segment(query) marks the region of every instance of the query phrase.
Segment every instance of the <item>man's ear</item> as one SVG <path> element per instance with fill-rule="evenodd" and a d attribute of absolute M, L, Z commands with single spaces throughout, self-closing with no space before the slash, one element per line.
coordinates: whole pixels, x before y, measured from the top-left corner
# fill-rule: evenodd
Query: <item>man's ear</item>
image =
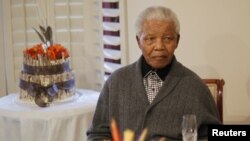
<path fill-rule="evenodd" d="M 178 46 L 180 38 L 180 34 L 177 35 L 177 36 L 175 50 Z"/>
<path fill-rule="evenodd" d="M 178 34 L 177 37 L 177 47 L 180 39 L 180 34 Z"/>
<path fill-rule="evenodd" d="M 137 43 L 139 47 L 140 48 L 141 48 L 140 37 L 139 39 L 138 34 L 136 37 Z"/>

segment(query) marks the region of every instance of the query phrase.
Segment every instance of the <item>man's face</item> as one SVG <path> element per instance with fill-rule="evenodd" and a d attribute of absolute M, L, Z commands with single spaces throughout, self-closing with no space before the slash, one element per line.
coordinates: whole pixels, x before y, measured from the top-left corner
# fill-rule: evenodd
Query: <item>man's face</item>
<path fill-rule="evenodd" d="M 142 26 L 142 30 L 141 34 L 137 37 L 137 42 L 140 48 L 145 59 L 149 65 L 155 69 L 159 69 L 164 67 L 170 63 L 173 57 L 175 49 L 177 48 L 179 37 L 175 31 L 175 27 L 173 22 L 171 22 L 164 20 L 156 20 L 152 19 L 154 20 L 149 20 L 144 22 Z"/>

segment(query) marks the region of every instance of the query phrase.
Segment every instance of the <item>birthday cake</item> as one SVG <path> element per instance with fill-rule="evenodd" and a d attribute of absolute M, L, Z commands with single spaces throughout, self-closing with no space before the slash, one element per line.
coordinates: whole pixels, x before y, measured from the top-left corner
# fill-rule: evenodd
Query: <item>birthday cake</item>
<path fill-rule="evenodd" d="M 70 56 L 68 51 L 63 45 L 59 44 L 53 44 L 52 37 L 52 30 L 50 26 L 46 27 L 39 26 L 41 33 L 35 30 L 42 42 L 33 46 L 30 48 L 26 48 L 23 52 L 23 68 L 20 74 L 20 81 L 19 85 L 20 89 L 20 93 L 19 100 L 26 103 L 34 103 L 41 107 L 48 107 L 51 103 L 60 102 L 58 103 L 73 99 L 71 98 L 75 96 L 75 77 L 70 65 Z"/>

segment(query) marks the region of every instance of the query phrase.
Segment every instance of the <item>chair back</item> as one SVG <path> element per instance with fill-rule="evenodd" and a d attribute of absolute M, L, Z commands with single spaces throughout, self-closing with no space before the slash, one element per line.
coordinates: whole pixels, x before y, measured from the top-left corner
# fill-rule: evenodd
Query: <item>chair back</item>
<path fill-rule="evenodd" d="M 225 84 L 225 83 L 224 79 L 203 79 L 203 81 L 208 87 L 211 92 L 212 95 L 214 99 L 218 109 L 220 117 L 221 122 L 223 122 L 223 87 Z"/>

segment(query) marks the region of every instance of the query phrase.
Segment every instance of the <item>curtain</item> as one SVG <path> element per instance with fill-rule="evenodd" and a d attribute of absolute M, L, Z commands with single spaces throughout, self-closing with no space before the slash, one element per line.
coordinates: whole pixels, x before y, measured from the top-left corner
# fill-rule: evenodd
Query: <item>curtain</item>
<path fill-rule="evenodd" d="M 119 2 L 118 0 L 103 0 L 102 4 L 102 8 L 103 18 L 102 16 L 103 24 L 103 43 L 104 63 L 105 75 L 104 79 L 106 80 L 111 73 L 122 66 L 121 61 L 121 55 L 122 57 L 121 48 L 121 31 L 120 14 L 121 12 Z"/>

